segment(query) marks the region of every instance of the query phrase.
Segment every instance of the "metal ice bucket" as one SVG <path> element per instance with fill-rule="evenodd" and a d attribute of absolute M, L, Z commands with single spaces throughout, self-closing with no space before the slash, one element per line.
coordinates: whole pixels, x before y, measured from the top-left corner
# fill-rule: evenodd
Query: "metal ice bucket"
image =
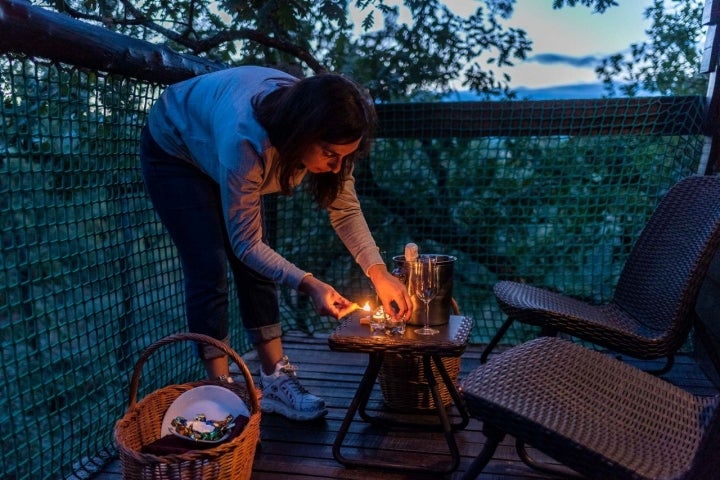
<path fill-rule="evenodd" d="M 443 325 L 448 323 L 452 311 L 453 293 L 453 266 L 457 258 L 453 256 L 438 254 L 424 254 L 420 257 L 429 256 L 436 257 L 437 261 L 439 278 L 439 290 L 437 296 L 430 302 L 429 307 L 430 325 Z M 407 286 L 408 270 L 404 255 L 393 256 L 393 274 L 398 278 Z M 412 317 L 407 323 L 411 325 L 423 325 L 425 318 L 425 305 L 412 294 L 411 298 L 414 308 Z"/>

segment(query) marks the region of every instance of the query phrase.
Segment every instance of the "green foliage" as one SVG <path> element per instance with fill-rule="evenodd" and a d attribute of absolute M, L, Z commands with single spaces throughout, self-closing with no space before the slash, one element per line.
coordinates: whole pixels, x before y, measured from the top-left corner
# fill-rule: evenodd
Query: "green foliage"
<path fill-rule="evenodd" d="M 625 96 L 636 96 L 642 91 L 664 95 L 704 95 L 707 87 L 707 79 L 700 71 L 702 52 L 702 19 L 704 4 L 703 0 L 654 0 L 653 4 L 645 10 L 645 17 L 652 20 L 652 25 L 646 32 L 649 38 L 646 42 L 631 44 L 629 54 L 617 54 L 603 60 L 596 72 L 605 84 L 610 95 L 617 89 Z"/>
<path fill-rule="evenodd" d="M 507 18 L 511 12 L 512 2 L 500 2 L 485 9 L 479 7 L 475 13 L 467 18 L 461 18 L 437 0 L 421 2 L 406 2 L 413 20 L 410 24 L 399 21 L 397 7 L 386 11 L 382 29 L 362 34 L 355 40 L 343 45 L 344 49 L 331 56 L 331 60 L 338 70 L 345 71 L 362 80 L 379 100 L 386 101 L 400 100 L 430 91 L 439 96 L 449 91 L 455 79 L 461 78 L 465 87 L 489 96 L 509 92 L 509 78 L 496 78 L 490 66 L 511 66 L 514 61 L 524 59 L 531 46 L 524 31 L 512 28 L 502 29 L 498 18 Z"/>
<path fill-rule="evenodd" d="M 186 0 L 168 3 L 158 0 L 141 2 L 123 1 L 71 0 L 61 4 L 63 11 L 78 18 L 96 22 L 130 36 L 169 44 L 173 49 L 231 64 L 258 64 L 280 66 L 298 74 L 328 70 L 349 74 L 367 86 L 379 101 L 394 101 L 417 98 L 428 99 L 428 91 L 436 99 L 459 85 L 488 97 L 514 97 L 510 74 L 496 75 L 497 67 L 511 66 L 525 58 L 533 46 L 523 30 L 504 26 L 512 16 L 515 0 L 485 0 L 467 17 L 460 16 L 439 0 L 407 0 L 400 2 L 385 0 L 225 0 L 221 2 Z M 648 31 L 649 41 L 631 45 L 629 53 L 610 56 L 596 69 L 599 77 L 606 85 L 609 96 L 618 91 L 630 97 L 643 91 L 665 95 L 704 94 L 705 79 L 699 73 L 702 0 L 656 0 L 644 13 L 654 22 Z M 614 0 L 553 0 L 552 8 L 584 6 L 600 13 L 619 4 Z M 38 2 L 53 9 L 57 2 Z M 401 7 L 409 16 L 400 16 Z M 351 18 L 351 8 L 357 13 Z"/>
<path fill-rule="evenodd" d="M 373 154 L 370 169 L 359 168 L 358 189 L 364 196 L 364 209 L 381 245 L 390 252 L 401 253 L 404 242 L 413 241 L 425 251 L 437 251 L 458 256 L 461 267 L 457 269 L 460 303 L 467 312 L 491 311 L 493 298 L 484 296 L 498 279 L 512 279 L 549 287 L 598 303 L 608 299 L 632 243 L 668 183 L 657 179 L 688 175 L 695 166 L 680 159 L 685 139 L 673 138 L 664 139 L 615 136 L 558 138 L 553 136 L 536 138 L 511 136 L 507 138 L 466 139 L 380 140 Z"/>
<path fill-rule="evenodd" d="M 18 431 L 0 440 L 3 457 L 0 469 L 11 478 L 51 478 L 50 468 L 68 473 L 69 464 L 88 454 L 82 448 L 108 449 L 112 441 L 112 426 L 98 429 L 97 421 L 83 421 L 100 404 L 105 416 L 119 418 L 125 404 L 125 375 L 138 350 L 164 332 L 179 330 L 182 307 L 175 256 L 147 201 L 137 166 L 137 134 L 150 101 L 157 93 L 157 88 L 31 59 L 1 56 L 0 77 L 3 88 L 0 112 L 0 241 L 3 247 L 0 256 L 0 384 L 4 393 L 0 398 L 0 422 L 20 426 Z M 138 309 L 155 324 L 137 321 Z"/>
<path fill-rule="evenodd" d="M 614 6 L 616 6 L 619 4 L 614 0 L 553 0 L 553 8 L 556 9 L 562 8 L 566 4 L 572 8 L 578 4 L 583 5 L 589 7 L 593 7 L 595 12 L 599 13 L 603 13 L 607 9 Z"/>
<path fill-rule="evenodd" d="M 332 70 L 348 74 L 368 85 L 376 98 L 385 101 L 411 97 L 424 91 L 431 91 L 438 95 L 451 90 L 456 79 L 461 79 L 467 88 L 487 95 L 510 94 L 509 76 L 495 77 L 493 67 L 510 65 L 525 58 L 532 45 L 523 30 L 505 27 L 501 21 L 511 17 L 515 0 L 488 0 L 480 3 L 475 12 L 466 17 L 460 16 L 439 0 L 405 0 L 401 7 L 410 13 L 408 21 L 399 17 L 400 6 L 386 0 L 298 0 L 290 2 L 283 0 L 230 0 L 211 2 L 204 0 L 125 2 L 106 2 L 71 0 L 61 4 L 63 12 L 87 21 L 94 21 L 114 30 L 137 38 L 166 43 L 175 50 L 202 56 L 230 64 L 255 64 L 283 66 L 301 72 Z M 350 8 L 359 13 L 359 29 L 350 19 Z M 57 4 L 46 1 L 41 4 L 53 9 Z"/>

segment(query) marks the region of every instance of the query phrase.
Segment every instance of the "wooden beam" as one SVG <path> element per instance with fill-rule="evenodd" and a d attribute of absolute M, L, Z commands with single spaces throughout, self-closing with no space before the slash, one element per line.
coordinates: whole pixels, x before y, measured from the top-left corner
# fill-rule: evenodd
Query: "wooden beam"
<path fill-rule="evenodd" d="M 147 81 L 165 84 L 174 83 L 201 74 L 227 68 L 222 64 L 175 52 L 165 46 L 153 44 L 116 33 L 102 27 L 79 21 L 62 14 L 37 7 L 24 0 L 0 0 L 0 51 L 20 53 L 30 56 L 45 58 L 101 72 L 118 73 Z"/>
<path fill-rule="evenodd" d="M 703 49 L 700 70 L 701 73 L 708 73 L 713 72 L 718 62 L 718 50 L 720 50 L 720 45 L 718 45 L 717 30 L 717 25 L 708 25 L 707 32 Z"/>
<path fill-rule="evenodd" d="M 703 16 L 702 21 L 703 25 L 715 25 L 720 23 L 720 1 L 716 0 L 706 0 L 704 5 Z"/>

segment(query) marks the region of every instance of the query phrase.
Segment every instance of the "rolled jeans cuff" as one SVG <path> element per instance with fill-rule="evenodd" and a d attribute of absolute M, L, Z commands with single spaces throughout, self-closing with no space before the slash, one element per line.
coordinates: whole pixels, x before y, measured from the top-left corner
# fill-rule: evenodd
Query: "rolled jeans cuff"
<path fill-rule="evenodd" d="M 197 343 L 196 348 L 198 355 L 202 360 L 210 360 L 227 356 L 225 352 L 212 345 Z M 222 342 L 229 345 L 229 337 L 226 337 L 220 340 Z"/>
<path fill-rule="evenodd" d="M 282 329 L 280 323 L 247 329 L 246 332 L 252 345 L 257 345 L 278 338 L 282 336 Z"/>

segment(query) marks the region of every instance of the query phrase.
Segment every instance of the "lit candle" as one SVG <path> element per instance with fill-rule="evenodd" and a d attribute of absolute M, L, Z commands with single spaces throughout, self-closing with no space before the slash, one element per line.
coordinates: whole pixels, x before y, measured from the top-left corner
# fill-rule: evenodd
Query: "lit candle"
<path fill-rule="evenodd" d="M 360 324 L 369 324 L 371 319 L 370 315 L 362 315 L 359 320 Z M 369 302 L 366 301 L 363 307 L 362 308 L 363 311 L 369 314 L 371 312 L 371 308 Z"/>
<path fill-rule="evenodd" d="M 370 328 L 373 333 L 384 333 L 387 321 L 389 320 L 389 316 L 385 314 L 383 307 L 379 306 L 372 314 L 372 318 L 370 322 Z"/>

